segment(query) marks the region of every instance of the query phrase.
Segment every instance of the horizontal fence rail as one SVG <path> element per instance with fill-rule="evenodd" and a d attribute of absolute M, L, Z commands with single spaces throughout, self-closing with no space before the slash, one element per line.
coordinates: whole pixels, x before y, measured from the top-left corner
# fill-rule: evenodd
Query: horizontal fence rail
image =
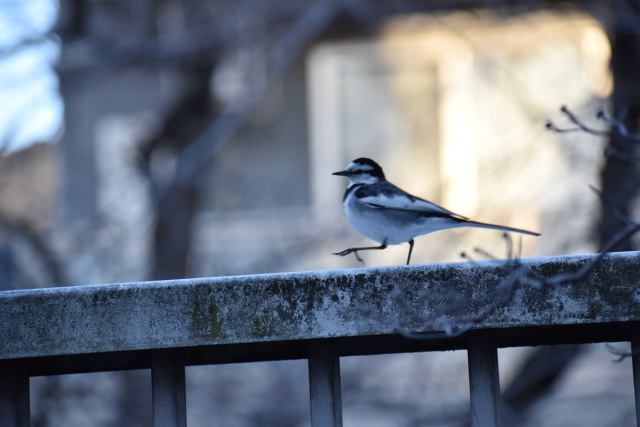
<path fill-rule="evenodd" d="M 352 355 L 468 349 L 469 359 L 472 423 L 477 426 L 500 425 L 497 347 L 574 343 L 632 341 L 637 349 L 637 333 L 640 320 L 640 252 L 498 261 L 491 261 L 195 279 L 0 292 L 0 426 L 29 426 L 29 376 L 147 368 L 152 368 L 154 422 L 155 426 L 185 426 L 186 418 L 184 367 L 188 365 L 308 358 L 313 426 L 341 426 L 340 356 Z M 637 400 L 640 363 L 634 355 Z"/>

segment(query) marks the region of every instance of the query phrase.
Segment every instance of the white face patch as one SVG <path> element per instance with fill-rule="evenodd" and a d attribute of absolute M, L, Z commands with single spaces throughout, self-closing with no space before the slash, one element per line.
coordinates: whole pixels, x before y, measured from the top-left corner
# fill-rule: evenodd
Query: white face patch
<path fill-rule="evenodd" d="M 348 165 L 346 170 L 351 171 L 372 171 L 373 167 L 369 165 L 365 164 L 360 164 L 353 162 L 352 162 Z"/>
<path fill-rule="evenodd" d="M 358 164 L 353 162 L 348 165 L 348 166 L 346 170 L 348 171 L 361 172 L 366 175 L 368 175 L 375 169 L 371 166 L 366 164 Z"/>
<path fill-rule="evenodd" d="M 340 175 L 348 178 L 351 186 L 358 184 L 377 184 L 384 181 L 384 174 L 379 166 L 371 160 L 364 158 L 352 161 L 343 171 L 334 173 L 334 175 Z"/>
<path fill-rule="evenodd" d="M 355 165 L 354 169 L 351 170 L 360 172 L 353 175 L 347 176 L 351 184 L 356 184 L 360 183 L 367 184 L 373 184 L 379 182 L 379 178 L 378 178 L 370 174 L 370 171 L 374 170 L 366 165 Z"/>

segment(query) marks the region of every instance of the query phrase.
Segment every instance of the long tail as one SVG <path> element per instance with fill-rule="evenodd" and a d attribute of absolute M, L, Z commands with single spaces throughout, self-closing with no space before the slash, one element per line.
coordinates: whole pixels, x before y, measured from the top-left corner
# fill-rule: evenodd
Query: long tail
<path fill-rule="evenodd" d="M 509 227 L 491 224 L 473 221 L 465 220 L 467 221 L 462 221 L 461 225 L 465 226 L 483 228 L 514 232 L 531 235 L 536 236 L 540 236 L 540 233 Z"/>

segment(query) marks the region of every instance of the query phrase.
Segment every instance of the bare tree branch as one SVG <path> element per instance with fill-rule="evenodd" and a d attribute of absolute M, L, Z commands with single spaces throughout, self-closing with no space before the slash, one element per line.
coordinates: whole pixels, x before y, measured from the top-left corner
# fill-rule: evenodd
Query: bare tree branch
<path fill-rule="evenodd" d="M 633 221 L 632 221 L 618 209 L 615 206 L 613 202 L 610 197 L 600 190 L 589 184 L 589 188 L 594 192 L 601 198 L 602 202 L 606 209 L 610 210 L 613 214 L 614 218 L 618 219 L 622 223 L 628 225 L 633 224 Z"/>
<path fill-rule="evenodd" d="M 518 258 L 518 254 L 514 253 L 514 245 L 510 237 L 505 232 L 505 239 L 507 243 L 507 258 L 499 260 L 493 255 L 482 249 L 474 248 L 475 252 L 502 264 L 504 268 L 512 271 L 508 277 L 498 283 L 492 296 L 492 303 L 487 306 L 485 310 L 472 316 L 465 318 L 458 316 L 454 313 L 461 304 L 460 300 L 449 306 L 445 313 L 446 318 L 435 319 L 426 317 L 418 320 L 426 324 L 429 328 L 443 331 L 432 333 L 413 333 L 405 330 L 401 327 L 394 328 L 394 332 L 399 333 L 409 338 L 420 339 L 427 339 L 447 337 L 456 337 L 469 330 L 475 325 L 481 324 L 498 310 L 508 304 L 516 302 L 522 297 L 522 293 L 526 288 L 543 289 L 548 289 L 569 284 L 576 284 L 587 278 L 611 249 L 640 231 L 640 224 L 626 217 L 611 204 L 609 208 L 614 210 L 615 214 L 626 226 L 608 241 L 601 249 L 597 257 L 574 272 L 556 274 L 551 277 L 540 277 Z M 609 199 L 603 193 L 592 187 L 593 191 L 599 194 L 605 202 Z M 462 257 L 476 263 L 468 254 L 462 253 Z"/>
<path fill-rule="evenodd" d="M 42 262 L 54 286 L 62 286 L 69 283 L 64 272 L 58 256 L 55 251 L 41 234 L 28 221 L 15 218 L 10 218 L 3 214 L 0 214 L 0 225 L 14 232 L 24 238 L 28 243 Z"/>
<path fill-rule="evenodd" d="M 281 78 L 307 45 L 311 41 L 331 23 L 332 19 L 341 9 L 341 2 L 334 1 L 319 0 L 301 12 L 300 16 L 282 34 L 276 41 L 267 55 L 266 78 L 263 70 L 256 70 L 244 93 L 234 102 L 198 137 L 181 152 L 178 162 L 176 181 L 181 182 L 189 179 L 195 174 L 228 142 L 234 137 L 249 117 L 257 101 L 277 80 Z"/>

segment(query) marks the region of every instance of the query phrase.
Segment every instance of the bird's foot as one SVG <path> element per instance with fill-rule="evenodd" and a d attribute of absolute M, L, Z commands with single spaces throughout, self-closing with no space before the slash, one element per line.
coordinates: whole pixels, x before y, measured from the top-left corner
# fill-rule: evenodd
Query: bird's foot
<path fill-rule="evenodd" d="M 349 254 L 355 250 L 353 249 L 347 249 L 340 252 L 334 253 L 332 254 L 334 255 L 341 256 L 345 256 Z"/>
<path fill-rule="evenodd" d="M 349 253 L 354 253 L 355 256 L 359 262 L 364 264 L 364 260 L 361 259 L 358 254 L 358 249 L 354 248 L 350 248 L 340 252 L 334 253 L 332 254 L 334 255 L 341 256 L 345 256 L 351 254 Z"/>

